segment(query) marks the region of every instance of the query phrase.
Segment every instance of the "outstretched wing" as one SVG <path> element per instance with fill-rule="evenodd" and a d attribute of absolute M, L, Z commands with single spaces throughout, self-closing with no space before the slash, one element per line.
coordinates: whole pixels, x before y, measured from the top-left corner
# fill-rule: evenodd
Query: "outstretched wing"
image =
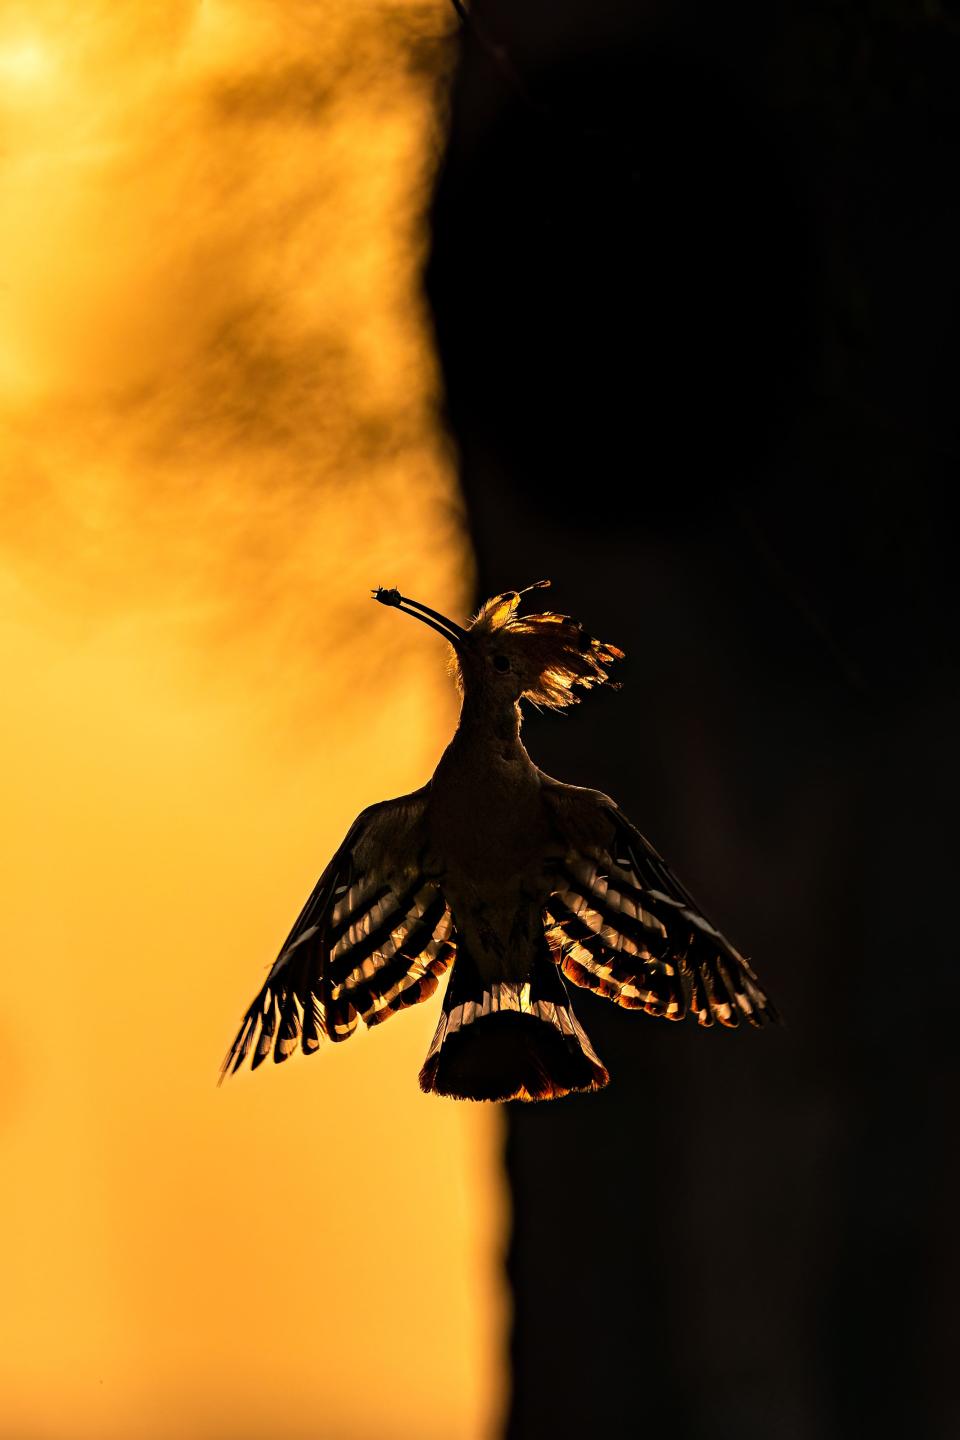
<path fill-rule="evenodd" d="M 299 1045 L 306 1055 L 315 1052 L 323 1036 L 336 1043 L 351 1037 L 361 1019 L 368 1027 L 431 995 L 454 956 L 452 915 L 436 880 L 427 873 L 423 820 L 429 786 L 413 794 L 372 806 L 360 814 L 312 892 L 244 1020 L 222 1066 L 221 1078 L 236 1071 L 252 1051 L 252 1069 L 257 1068 L 272 1050 L 275 1062 L 284 1061 Z"/>
<path fill-rule="evenodd" d="M 547 935 L 557 961 L 568 979 L 625 1006 L 677 1021 L 692 1014 L 701 1025 L 738 1026 L 741 1017 L 754 1026 L 777 1021 L 776 1011 L 744 956 L 714 927 L 657 852 L 607 796 L 550 782 L 544 790 L 558 829 L 569 847 L 560 863 L 557 887 L 547 902 Z"/>

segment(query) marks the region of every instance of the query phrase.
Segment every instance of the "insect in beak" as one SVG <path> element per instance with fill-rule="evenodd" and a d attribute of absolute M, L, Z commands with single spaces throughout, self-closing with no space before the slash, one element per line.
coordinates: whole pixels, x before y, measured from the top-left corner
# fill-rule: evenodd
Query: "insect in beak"
<path fill-rule="evenodd" d="M 438 612 L 412 599 L 402 596 L 396 588 L 378 587 L 371 591 L 372 598 L 384 605 L 400 609 L 404 613 L 409 614 L 425 623 L 442 635 L 457 649 L 467 637 L 466 630 Z"/>

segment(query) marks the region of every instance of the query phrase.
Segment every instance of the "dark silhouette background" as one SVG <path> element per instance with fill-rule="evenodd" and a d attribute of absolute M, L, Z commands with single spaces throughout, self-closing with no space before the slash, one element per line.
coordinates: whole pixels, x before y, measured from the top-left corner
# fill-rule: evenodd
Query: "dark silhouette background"
<path fill-rule="evenodd" d="M 570 0 L 477 0 L 485 34 L 507 51 L 498 61 L 474 32 L 465 32 L 426 274 L 484 595 L 550 575 L 553 603 L 627 651 L 621 694 L 598 692 L 568 718 L 528 718 L 527 747 L 548 772 L 611 792 L 753 962 L 787 1018 L 782 1031 L 706 1032 L 618 1011 L 578 991 L 578 1009 L 614 1079 L 604 1095 L 511 1110 L 506 1158 L 514 1204 L 511 1437 L 668 1435 L 677 1440 L 815 1440 L 865 1436 L 956 1437 L 960 1410 L 953 1373 L 958 1282 L 956 855 L 958 698 L 953 526 L 948 505 L 960 454 L 958 398 L 960 5 L 633 4 Z"/>

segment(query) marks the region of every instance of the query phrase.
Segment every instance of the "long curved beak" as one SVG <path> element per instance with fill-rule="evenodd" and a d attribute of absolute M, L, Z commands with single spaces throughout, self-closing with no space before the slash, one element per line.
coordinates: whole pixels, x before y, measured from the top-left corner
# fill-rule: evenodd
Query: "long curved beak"
<path fill-rule="evenodd" d="M 452 644 L 458 648 L 467 637 L 467 633 L 465 629 L 433 609 L 407 597 L 402 596 L 398 590 L 378 587 L 370 592 L 376 601 L 387 606 L 400 609 L 404 613 L 409 614 L 425 623 L 442 635 Z"/>

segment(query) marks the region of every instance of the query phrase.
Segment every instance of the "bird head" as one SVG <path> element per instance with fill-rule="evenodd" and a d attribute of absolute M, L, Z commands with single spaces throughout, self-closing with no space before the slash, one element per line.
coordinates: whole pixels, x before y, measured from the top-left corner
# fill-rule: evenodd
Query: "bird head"
<path fill-rule="evenodd" d="M 609 681 L 608 665 L 624 657 L 621 649 L 592 638 L 576 620 L 551 612 L 518 614 L 522 595 L 549 585 L 547 580 L 518 591 L 507 591 L 486 601 L 468 626 L 464 628 L 428 607 L 401 595 L 398 590 L 378 588 L 373 593 L 375 600 L 414 616 L 444 635 L 454 648 L 460 681 L 466 693 L 483 695 L 495 702 L 514 703 L 523 697 L 546 708 L 561 709 L 578 702 L 575 686 L 586 690 Z"/>

